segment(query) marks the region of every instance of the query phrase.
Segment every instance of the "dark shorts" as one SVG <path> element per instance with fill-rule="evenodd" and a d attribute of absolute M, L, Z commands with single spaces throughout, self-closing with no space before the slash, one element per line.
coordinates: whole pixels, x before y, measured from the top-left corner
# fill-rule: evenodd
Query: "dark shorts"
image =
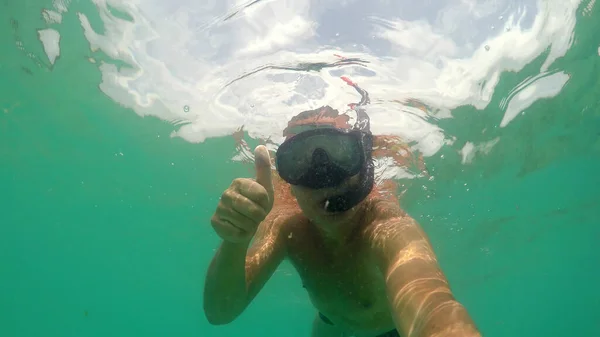
<path fill-rule="evenodd" d="M 393 330 L 389 331 L 374 337 L 401 337 L 396 329 Z M 318 314 L 319 316 L 326 324 L 333 325 L 333 322 L 326 317 L 326 316 L 319 312 Z"/>

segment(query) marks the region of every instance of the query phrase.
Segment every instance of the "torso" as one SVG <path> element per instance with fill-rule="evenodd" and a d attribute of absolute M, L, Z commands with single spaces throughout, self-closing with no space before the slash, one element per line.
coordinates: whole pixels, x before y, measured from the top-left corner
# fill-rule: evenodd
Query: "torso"
<path fill-rule="evenodd" d="M 335 247 L 328 243 L 314 226 L 306 219 L 302 219 L 293 223 L 287 242 L 288 258 L 297 270 L 314 306 L 334 324 L 346 330 L 357 332 L 368 332 L 374 335 L 394 329 L 394 323 L 391 316 L 387 299 L 383 275 L 375 263 L 366 238 L 362 234 L 367 223 L 361 224 L 350 240 L 343 245 Z"/>

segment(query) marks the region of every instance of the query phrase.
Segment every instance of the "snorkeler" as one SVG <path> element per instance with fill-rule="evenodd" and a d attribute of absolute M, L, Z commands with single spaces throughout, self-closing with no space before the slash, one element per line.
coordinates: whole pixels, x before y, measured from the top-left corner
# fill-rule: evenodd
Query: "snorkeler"
<path fill-rule="evenodd" d="M 284 132 L 286 139 L 277 150 L 275 156 L 276 172 L 271 169 L 272 162 L 267 147 L 260 145 L 255 150 L 256 179 L 237 178 L 224 192 L 211 221 L 213 228 L 223 240 L 208 269 L 204 294 L 204 310 L 209 322 L 216 325 L 230 323 L 243 312 L 285 258 L 291 262 L 297 271 L 317 312 L 312 326 L 312 337 L 434 337 L 468 337 L 481 336 L 466 310 L 454 297 L 426 235 L 416 221 L 403 211 L 390 188 L 386 191 L 374 182 L 373 140 L 368 116 L 362 106 L 369 103 L 368 93 L 345 78 L 362 96 L 360 103 L 349 105 L 356 114 L 354 126 L 348 124 L 349 117 L 329 107 L 304 112 L 293 118 Z"/>

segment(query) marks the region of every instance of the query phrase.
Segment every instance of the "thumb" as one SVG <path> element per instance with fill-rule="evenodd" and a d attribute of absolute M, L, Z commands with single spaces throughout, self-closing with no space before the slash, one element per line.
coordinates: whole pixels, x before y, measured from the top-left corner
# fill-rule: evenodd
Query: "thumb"
<path fill-rule="evenodd" d="M 274 199 L 274 191 L 272 179 L 271 162 L 269 153 L 267 148 L 263 145 L 258 145 L 255 150 L 255 159 L 256 181 L 266 189 L 268 193 L 269 197 L 269 203 L 272 204 Z"/>

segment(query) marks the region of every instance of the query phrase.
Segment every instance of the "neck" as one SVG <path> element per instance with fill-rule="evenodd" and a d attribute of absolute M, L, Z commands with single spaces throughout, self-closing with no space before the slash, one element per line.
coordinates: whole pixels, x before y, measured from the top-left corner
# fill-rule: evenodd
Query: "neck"
<path fill-rule="evenodd" d="M 329 245 L 336 246 L 344 244 L 351 240 L 356 231 L 361 225 L 363 223 L 364 211 L 363 202 L 348 212 L 352 212 L 348 214 L 343 213 L 338 216 L 332 217 L 332 220 L 324 219 L 313 221 L 314 225 L 326 244 Z"/>

